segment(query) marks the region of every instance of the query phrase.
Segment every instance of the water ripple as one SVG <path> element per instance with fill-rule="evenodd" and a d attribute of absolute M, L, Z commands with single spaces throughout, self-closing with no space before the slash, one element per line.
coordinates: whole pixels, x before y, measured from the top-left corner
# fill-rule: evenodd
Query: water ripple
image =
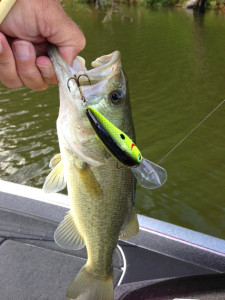
<path fill-rule="evenodd" d="M 82 54 L 89 62 L 98 56 L 109 53 L 117 49 L 121 52 L 123 66 L 129 79 L 130 94 L 133 110 L 133 117 L 136 129 L 137 143 L 145 157 L 155 162 L 159 161 L 170 150 L 225 97 L 224 39 L 225 33 L 224 17 L 214 12 L 209 12 L 198 18 L 181 10 L 151 10 L 141 7 L 123 7 L 123 13 L 133 18 L 133 23 L 123 22 L 118 15 L 112 18 L 111 24 L 102 25 L 103 13 L 88 8 L 89 19 L 83 12 L 87 8 L 78 4 L 72 9 L 69 3 L 65 3 L 65 8 L 69 14 L 81 27 L 89 43 Z M 136 200 L 138 211 L 143 214 L 224 238 L 225 233 L 224 214 L 224 203 L 225 193 L 224 182 L 225 166 L 224 143 L 225 137 L 224 130 L 225 126 L 224 107 L 221 108 L 162 162 L 168 173 L 168 180 L 164 186 L 158 190 L 144 190 L 138 187 Z M 37 187 L 41 187 L 49 171 L 48 163 L 52 156 L 59 152 L 56 131 L 56 122 L 58 111 L 58 87 L 51 87 L 46 91 L 38 93 L 27 89 L 11 90 L 0 85 L 0 164 L 1 178 Z"/>

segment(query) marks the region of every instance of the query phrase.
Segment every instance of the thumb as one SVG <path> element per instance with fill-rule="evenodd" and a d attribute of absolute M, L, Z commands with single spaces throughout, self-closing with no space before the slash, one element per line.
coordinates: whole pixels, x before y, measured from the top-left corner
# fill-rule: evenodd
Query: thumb
<path fill-rule="evenodd" d="M 44 3 L 49 5 L 48 9 L 42 10 L 42 19 L 40 23 L 39 21 L 40 27 L 40 33 L 51 43 L 57 46 L 60 54 L 68 64 L 72 64 L 73 61 L 80 51 L 85 47 L 86 41 L 84 36 L 82 32 L 79 28 L 67 15 L 58 1 L 52 0 L 45 0 Z"/>

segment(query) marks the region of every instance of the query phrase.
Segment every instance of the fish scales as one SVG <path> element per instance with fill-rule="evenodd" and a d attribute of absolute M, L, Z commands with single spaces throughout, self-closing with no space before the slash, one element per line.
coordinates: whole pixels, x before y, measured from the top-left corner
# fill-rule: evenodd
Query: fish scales
<path fill-rule="evenodd" d="M 130 200 L 132 196 L 132 191 L 129 187 L 132 183 L 132 174 L 123 168 L 118 170 L 114 159 L 110 159 L 103 167 L 96 168 L 92 168 L 92 171 L 100 185 L 102 192 L 102 196 L 97 198 L 91 197 L 93 193 L 84 189 L 78 173 L 74 172 L 69 180 L 73 180 L 75 183 L 72 187 L 68 188 L 69 195 L 72 194 L 73 201 L 72 206 L 74 209 L 79 225 L 80 231 L 82 233 L 87 249 L 89 265 L 89 269 L 97 273 L 97 269 L 100 275 L 103 273 L 108 274 L 112 272 L 112 257 L 118 238 L 118 234 L 124 222 L 124 217 L 130 209 L 128 199 Z"/>
<path fill-rule="evenodd" d="M 84 60 L 78 57 L 75 61 L 72 69 L 63 61 L 56 49 L 52 47 L 49 52 L 59 81 L 60 95 L 60 108 L 57 123 L 57 129 L 61 154 L 51 160 L 58 162 L 47 178 L 43 188 L 46 192 L 57 191 L 65 187 L 66 182 L 71 209 L 55 232 L 55 240 L 61 247 L 74 250 L 86 246 L 88 259 L 86 264 L 71 283 L 67 290 L 66 295 L 68 299 L 113 300 L 113 276 L 112 259 L 119 238 L 128 239 L 138 233 L 138 224 L 135 210 L 133 206 L 136 182 L 130 169 L 120 165 L 114 158 L 107 153 L 101 142 L 96 136 L 85 114 L 85 107 L 82 101 L 78 85 L 81 84 L 82 92 L 89 106 L 93 106 L 118 127 L 134 139 L 134 133 L 126 81 L 121 68 L 120 56 L 118 51 L 98 59 L 93 63 L 94 68 L 88 71 L 84 68 Z M 82 70 L 95 84 L 82 83 L 86 76 L 80 76 L 80 82 L 75 81 Z M 75 79 L 74 74 L 78 75 Z"/>

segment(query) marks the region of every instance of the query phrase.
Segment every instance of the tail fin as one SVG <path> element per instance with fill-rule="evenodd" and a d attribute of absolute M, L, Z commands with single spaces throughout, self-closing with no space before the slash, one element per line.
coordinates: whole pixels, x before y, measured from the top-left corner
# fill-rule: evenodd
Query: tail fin
<path fill-rule="evenodd" d="M 86 300 L 113 300 L 113 276 L 111 275 L 104 279 L 103 278 L 99 278 L 86 270 L 86 266 L 84 266 L 80 271 L 77 276 L 71 283 L 68 288 L 66 293 L 66 297 L 71 300 L 73 299 Z"/>

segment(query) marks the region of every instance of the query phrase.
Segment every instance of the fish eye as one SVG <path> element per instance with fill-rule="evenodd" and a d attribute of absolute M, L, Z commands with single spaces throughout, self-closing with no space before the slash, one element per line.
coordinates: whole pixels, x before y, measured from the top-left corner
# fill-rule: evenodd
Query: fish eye
<path fill-rule="evenodd" d="M 111 92 L 109 96 L 112 103 L 116 105 L 120 104 L 121 100 L 122 102 L 123 97 L 123 93 L 119 90 L 114 90 L 116 91 Z"/>

